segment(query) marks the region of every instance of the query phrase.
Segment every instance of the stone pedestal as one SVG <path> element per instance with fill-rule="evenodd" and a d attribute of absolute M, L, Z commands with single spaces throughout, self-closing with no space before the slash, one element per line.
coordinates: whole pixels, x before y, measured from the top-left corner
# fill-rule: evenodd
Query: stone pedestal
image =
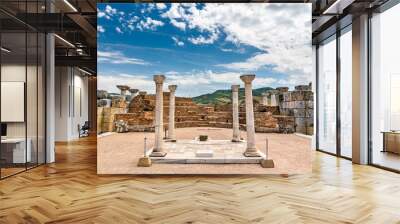
<path fill-rule="evenodd" d="M 240 135 L 239 116 L 239 99 L 238 94 L 240 86 L 238 85 L 232 85 L 231 90 L 232 88 L 232 103 L 233 127 L 233 133 L 232 142 L 239 142 L 240 140 Z"/>
<path fill-rule="evenodd" d="M 273 160 L 269 159 L 263 159 L 260 163 L 263 168 L 273 168 L 275 167 L 274 162 Z"/>
<path fill-rule="evenodd" d="M 168 134 L 168 140 L 172 141 L 176 141 L 175 132 L 175 93 L 177 86 L 175 85 L 169 85 L 168 87 L 170 91 L 169 108 L 169 115 Z"/>
<path fill-rule="evenodd" d="M 245 84 L 245 92 L 246 114 L 246 122 L 247 142 L 247 146 L 246 150 L 243 154 L 247 157 L 256 157 L 260 156 L 260 152 L 256 149 L 255 144 L 255 135 L 254 116 L 253 105 L 252 86 L 252 82 L 255 78 L 255 75 L 251 74 L 246 74 L 248 75 L 244 75 L 240 76 L 240 78 Z"/>
<path fill-rule="evenodd" d="M 148 157 L 141 157 L 143 158 L 139 158 L 138 165 L 138 167 L 150 167 L 152 164 L 152 162 L 150 158 Z"/>
<path fill-rule="evenodd" d="M 155 141 L 153 150 L 150 156 L 155 157 L 162 157 L 166 155 L 166 152 L 164 152 L 163 147 L 163 132 L 164 134 L 163 125 L 163 81 L 165 80 L 165 76 L 163 75 L 154 75 L 153 79 L 154 79 L 156 86 L 156 95 L 155 116 Z"/>

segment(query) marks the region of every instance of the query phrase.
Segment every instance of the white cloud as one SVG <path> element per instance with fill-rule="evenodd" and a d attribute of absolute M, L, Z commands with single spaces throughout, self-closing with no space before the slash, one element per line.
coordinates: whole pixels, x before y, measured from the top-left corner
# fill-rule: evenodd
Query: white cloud
<path fill-rule="evenodd" d="M 120 27 L 116 27 L 115 30 L 119 33 L 123 33 L 123 32 Z"/>
<path fill-rule="evenodd" d="M 143 7 L 140 12 L 143 14 L 148 13 L 149 13 L 154 9 L 156 9 L 156 4 L 154 3 L 143 3 L 142 5 Z"/>
<path fill-rule="evenodd" d="M 141 90 L 141 91 L 146 90 L 152 91 L 152 88 L 154 88 L 154 82 L 153 80 L 146 77 L 142 76 L 123 74 L 114 75 L 100 74 L 98 77 L 98 89 L 101 90 L 105 90 L 109 92 L 119 93 L 119 91 L 116 85 L 127 85 L 131 87 L 132 88 L 137 88 Z"/>
<path fill-rule="evenodd" d="M 221 51 L 226 52 L 233 52 L 233 49 L 223 48 L 221 48 Z"/>
<path fill-rule="evenodd" d="M 231 52 L 240 53 L 242 54 L 246 52 L 244 48 L 231 49 L 229 48 L 220 48 L 221 51 L 226 52 Z"/>
<path fill-rule="evenodd" d="M 182 24 L 177 25 L 176 21 L 183 23 L 186 29 L 195 29 L 201 33 L 197 36 L 188 38 L 188 40 L 194 44 L 211 44 L 221 38 L 225 37 L 225 41 L 231 42 L 237 45 L 244 45 L 251 46 L 259 50 L 259 53 L 245 60 L 219 65 L 220 66 L 235 71 L 243 71 L 254 72 L 262 68 L 268 67 L 277 72 L 288 74 L 287 83 L 291 83 L 299 77 L 303 80 L 300 84 L 310 81 L 311 77 L 311 56 L 312 52 L 311 47 L 311 8 L 310 4 L 289 4 L 267 3 L 231 4 L 205 4 L 204 7 L 198 7 L 194 4 L 174 4 L 164 13 L 161 16 L 169 19 L 171 24 L 181 29 Z"/>
<path fill-rule="evenodd" d="M 175 44 L 181 46 L 188 42 L 199 45 L 204 44 L 212 44 L 219 40 L 232 43 L 238 48 L 220 48 L 221 51 L 230 52 L 245 53 L 245 46 L 250 46 L 259 52 L 243 60 L 216 65 L 228 71 L 217 73 L 210 71 L 192 72 L 183 74 L 178 72 L 167 74 L 167 82 L 175 82 L 182 93 L 193 96 L 212 91 L 212 89 L 227 89 L 233 83 L 242 84 L 239 78 L 239 74 L 244 72 L 255 73 L 267 67 L 275 72 L 286 74 L 279 77 L 279 73 L 274 78 L 257 76 L 253 83 L 255 88 L 267 86 L 286 85 L 292 87 L 296 85 L 309 83 L 311 76 L 311 70 L 312 66 L 311 59 L 312 52 L 311 47 L 311 11 L 310 4 L 288 4 L 266 3 L 232 4 L 206 4 L 200 8 L 195 4 L 190 3 L 186 4 L 173 4 L 168 8 L 156 4 L 147 10 L 163 8 L 160 13 L 162 18 L 166 18 L 168 22 L 177 28 L 184 31 L 191 30 L 196 30 L 199 34 L 195 36 L 189 36 L 186 42 L 182 38 L 172 37 Z M 164 25 L 164 22 L 148 17 L 141 18 L 128 12 L 125 16 L 124 25 L 120 25 L 121 31 L 132 30 L 153 30 Z M 110 63 L 149 64 L 141 59 L 124 57 L 119 51 L 111 57 L 100 57 L 98 61 Z M 152 83 L 152 76 L 133 76 L 140 83 Z M 103 18 L 114 12 L 111 6 L 103 12 Z"/>
<path fill-rule="evenodd" d="M 137 28 L 141 30 L 147 29 L 154 30 L 158 27 L 161 26 L 165 25 L 164 24 L 162 21 L 151 19 L 153 18 L 147 17 L 145 19 L 140 21 L 137 25 Z"/>
<path fill-rule="evenodd" d="M 171 19 L 170 21 L 172 25 L 173 25 L 178 28 L 182 30 L 186 30 L 186 23 L 184 22 L 180 22 L 174 19 Z"/>
<path fill-rule="evenodd" d="M 135 24 L 140 18 L 137 16 L 133 16 L 131 17 L 129 19 L 121 21 L 123 22 L 126 21 L 126 27 L 132 31 L 135 30 Z"/>
<path fill-rule="evenodd" d="M 180 46 L 184 46 L 184 42 L 180 41 L 177 37 L 172 37 L 172 39 L 175 43 L 176 45 Z"/>
<path fill-rule="evenodd" d="M 169 71 L 164 74 L 169 75 L 177 75 L 180 73 L 176 71 Z"/>
<path fill-rule="evenodd" d="M 156 5 L 157 9 L 162 10 L 166 9 L 167 7 L 165 3 L 156 3 Z"/>
<path fill-rule="evenodd" d="M 210 70 L 205 71 L 195 71 L 187 73 L 181 73 L 174 71 L 166 72 L 166 79 L 164 85 L 164 91 L 168 91 L 167 86 L 173 84 L 178 85 L 177 95 L 179 96 L 192 97 L 212 92 L 221 89 L 230 89 L 232 84 L 240 84 L 243 88 L 243 83 L 240 79 L 240 74 L 235 72 L 227 72 L 217 73 Z M 150 94 L 154 94 L 155 90 L 155 86 L 152 75 L 138 75 L 122 74 L 114 75 L 100 74 L 98 78 L 98 89 L 106 90 L 110 92 L 119 92 L 115 85 L 127 85 L 133 88 L 137 88 L 142 91 L 146 91 Z M 256 78 L 253 82 L 253 87 L 256 88 L 270 86 L 278 81 L 273 78 L 256 77 Z"/>
<path fill-rule="evenodd" d="M 97 54 L 97 58 L 98 62 L 102 63 L 119 64 L 131 64 L 144 65 L 148 65 L 149 63 L 141 59 L 137 59 L 132 57 L 128 57 L 121 53 L 122 52 L 114 51 L 107 51 L 109 52 L 103 51 L 98 51 Z"/>
<path fill-rule="evenodd" d="M 156 28 L 164 25 L 164 22 L 147 17 L 141 18 L 133 13 L 126 13 L 123 11 L 118 11 L 115 7 L 114 9 L 111 5 L 107 5 L 103 11 L 99 9 L 97 14 L 99 18 L 104 18 L 108 20 L 116 20 L 121 24 L 114 29 L 119 33 L 123 33 L 126 31 L 133 31 L 137 29 L 141 31 L 148 30 L 156 30 Z M 150 13 L 152 10 L 156 8 L 156 4 L 146 3 L 146 6 L 141 9 L 142 14 Z M 163 8 L 164 4 L 166 10 L 166 4 L 160 3 L 162 5 L 157 5 L 158 8 Z"/>
<path fill-rule="evenodd" d="M 106 18 L 108 20 L 112 19 L 112 17 L 118 13 L 117 9 L 113 8 L 111 7 L 113 6 L 108 5 L 107 4 L 104 10 L 105 11 L 102 11 L 98 9 L 97 8 L 98 13 L 97 14 L 98 18 Z"/>
<path fill-rule="evenodd" d="M 105 28 L 103 26 L 99 25 L 97 25 L 97 31 L 101 33 L 104 33 L 105 32 Z"/>
<path fill-rule="evenodd" d="M 187 39 L 194 44 L 198 45 L 199 44 L 210 44 L 214 43 L 214 41 L 218 39 L 218 32 L 212 32 L 209 37 L 205 37 L 201 35 L 195 38 L 191 37 Z"/>
<path fill-rule="evenodd" d="M 106 5 L 105 11 L 108 15 L 109 14 L 113 15 L 117 13 L 117 10 L 116 9 L 111 7 L 110 5 Z"/>
<path fill-rule="evenodd" d="M 106 16 L 105 12 L 103 12 L 98 9 L 97 17 L 100 18 L 104 18 L 102 17 Z"/>

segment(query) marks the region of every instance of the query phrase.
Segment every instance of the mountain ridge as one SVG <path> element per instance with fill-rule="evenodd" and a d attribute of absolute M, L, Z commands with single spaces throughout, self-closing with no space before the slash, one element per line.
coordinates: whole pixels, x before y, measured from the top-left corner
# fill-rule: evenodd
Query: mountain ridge
<path fill-rule="evenodd" d="M 198 104 L 227 104 L 231 102 L 232 94 L 230 89 L 227 89 L 223 90 L 217 90 L 211 93 L 209 93 L 197 96 L 192 98 L 193 101 Z M 266 92 L 266 91 L 274 89 L 275 88 L 269 87 L 263 87 L 261 88 L 253 89 L 253 97 L 254 99 L 259 101 L 261 99 L 262 93 Z M 245 96 L 244 89 L 245 88 L 240 88 L 239 91 L 239 101 L 243 101 Z"/>

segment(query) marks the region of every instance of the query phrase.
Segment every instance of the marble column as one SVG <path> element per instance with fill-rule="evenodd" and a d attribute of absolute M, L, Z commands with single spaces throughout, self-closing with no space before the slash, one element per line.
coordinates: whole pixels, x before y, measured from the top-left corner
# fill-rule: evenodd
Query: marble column
<path fill-rule="evenodd" d="M 238 85 L 233 85 L 231 86 L 232 94 L 232 109 L 233 121 L 232 119 L 233 127 L 233 135 L 232 142 L 240 142 L 240 135 L 239 116 L 239 99 L 238 94 L 240 86 Z"/>
<path fill-rule="evenodd" d="M 266 93 L 262 93 L 262 103 L 264 106 L 268 106 L 268 94 Z"/>
<path fill-rule="evenodd" d="M 132 99 L 135 95 L 136 97 L 136 95 L 139 91 L 139 89 L 129 89 L 129 92 L 131 93 L 131 97 Z"/>
<path fill-rule="evenodd" d="M 275 94 L 271 94 L 271 106 L 274 106 L 272 107 L 277 106 L 278 106 L 277 102 L 276 98 L 277 99 L 276 95 Z"/>
<path fill-rule="evenodd" d="M 164 133 L 163 126 L 163 81 L 165 80 L 165 76 L 163 75 L 154 75 L 153 78 L 155 82 L 156 86 L 156 96 L 155 117 L 155 142 L 153 150 L 150 156 L 157 157 L 162 157 L 166 155 L 166 152 L 163 151 L 163 131 Z"/>
<path fill-rule="evenodd" d="M 245 153 L 244 151 L 244 156 L 249 157 L 256 157 L 260 156 L 260 154 L 255 145 L 255 133 L 254 116 L 253 105 L 252 86 L 252 82 L 255 78 L 255 74 L 248 74 L 240 76 L 240 78 L 245 84 L 245 92 L 246 114 L 246 121 L 247 143 L 247 147 Z"/>
<path fill-rule="evenodd" d="M 127 93 L 130 89 L 130 87 L 125 85 L 119 85 L 115 86 L 119 89 L 120 89 L 120 95 L 125 97 L 127 94 Z"/>
<path fill-rule="evenodd" d="M 168 139 L 171 141 L 176 141 L 175 132 L 175 93 L 177 86 L 178 85 L 169 85 L 168 87 L 170 91 L 169 106 L 169 115 L 168 134 Z"/>

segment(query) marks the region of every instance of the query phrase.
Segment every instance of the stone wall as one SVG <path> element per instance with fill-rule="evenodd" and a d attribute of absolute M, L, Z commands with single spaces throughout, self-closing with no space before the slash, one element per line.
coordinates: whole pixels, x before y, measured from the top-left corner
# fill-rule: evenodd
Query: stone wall
<path fill-rule="evenodd" d="M 282 94 L 283 98 L 280 104 L 280 115 L 293 116 L 295 120 L 295 131 L 301 133 L 309 135 L 313 135 L 313 108 L 313 92 L 309 89 L 312 87 L 304 86 L 297 86 L 295 91 L 286 92 Z"/>
<path fill-rule="evenodd" d="M 229 104 L 216 106 L 202 105 L 198 105 L 193 102 L 191 98 L 180 97 L 176 97 L 175 104 L 176 104 L 175 113 L 175 122 L 176 128 L 191 127 L 209 127 L 232 128 L 232 105 Z M 127 122 L 130 131 L 154 131 L 154 119 L 155 97 L 154 95 L 141 94 L 133 98 L 129 105 L 126 114 L 124 111 L 114 114 L 115 121 L 120 120 Z M 268 107 L 257 104 L 255 107 L 255 121 L 256 131 L 261 132 L 282 132 L 281 126 L 285 125 L 289 127 L 294 127 L 293 118 L 282 116 L 276 117 L 279 113 L 279 107 Z M 168 129 L 169 96 L 169 92 L 164 92 L 164 116 L 163 118 L 165 129 Z M 239 121 L 241 130 L 245 130 L 245 110 L 244 105 L 240 105 Z"/>
<path fill-rule="evenodd" d="M 98 107 L 97 110 L 97 132 L 100 133 L 106 132 L 110 132 L 115 130 L 115 126 L 114 122 L 116 121 L 117 114 L 125 113 L 123 112 L 127 110 L 125 108 L 105 107 Z"/>

